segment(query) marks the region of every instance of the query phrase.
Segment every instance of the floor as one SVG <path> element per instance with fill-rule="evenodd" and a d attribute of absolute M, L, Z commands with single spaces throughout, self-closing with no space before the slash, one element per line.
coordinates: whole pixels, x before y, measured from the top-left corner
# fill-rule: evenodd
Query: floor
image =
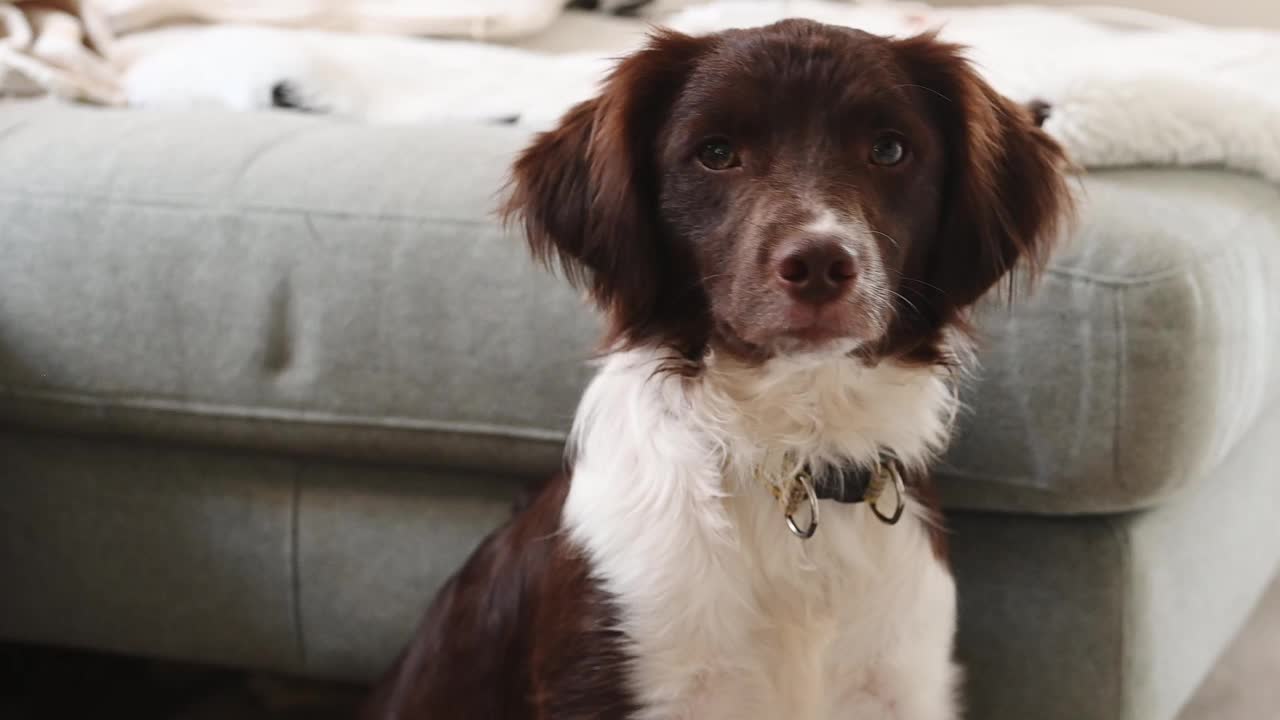
<path fill-rule="evenodd" d="M 1263 720 L 1280 717 L 1280 578 L 1278 578 L 1256 609 L 1252 618 L 1180 716 L 1178 720 Z"/>
<path fill-rule="evenodd" d="M 363 692 L 358 688 L 292 682 L 278 678 L 246 677 L 240 673 L 119 658 L 0 646 L 0 718 L 7 720 L 52 720 L 70 717 L 102 717 L 121 715 L 137 720 L 339 720 L 353 717 Z M 1280 717 L 1280 587 L 1278 578 L 1245 628 L 1178 720 L 1260 720 Z"/>

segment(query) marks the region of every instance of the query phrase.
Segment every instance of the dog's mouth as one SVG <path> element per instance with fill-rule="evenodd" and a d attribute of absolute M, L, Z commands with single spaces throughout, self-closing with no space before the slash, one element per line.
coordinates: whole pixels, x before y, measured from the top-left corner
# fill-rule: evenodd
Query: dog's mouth
<path fill-rule="evenodd" d="M 843 301 L 838 304 L 815 306 L 795 303 L 779 312 L 760 312 L 748 320 L 735 322 L 726 320 L 718 321 L 714 341 L 715 345 L 743 358 L 762 359 L 789 355 L 846 354 L 873 344 L 882 333 L 882 324 L 876 312 L 862 309 L 855 303 Z"/>
<path fill-rule="evenodd" d="M 859 334 L 861 323 L 857 322 L 856 311 L 849 302 L 842 300 L 819 305 L 806 303 L 790 302 L 784 313 L 785 323 L 778 335 L 803 341 L 822 343 L 838 339 L 846 339 Z"/>

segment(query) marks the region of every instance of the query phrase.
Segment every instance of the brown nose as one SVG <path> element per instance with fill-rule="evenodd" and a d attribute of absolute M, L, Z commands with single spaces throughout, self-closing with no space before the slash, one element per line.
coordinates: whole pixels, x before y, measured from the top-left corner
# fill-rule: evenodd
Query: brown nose
<path fill-rule="evenodd" d="M 832 301 L 844 295 L 851 286 L 856 275 L 853 255 L 836 239 L 822 237 L 798 238 L 783 245 L 776 266 L 776 274 L 779 282 L 795 300 L 808 303 L 820 304 Z"/>

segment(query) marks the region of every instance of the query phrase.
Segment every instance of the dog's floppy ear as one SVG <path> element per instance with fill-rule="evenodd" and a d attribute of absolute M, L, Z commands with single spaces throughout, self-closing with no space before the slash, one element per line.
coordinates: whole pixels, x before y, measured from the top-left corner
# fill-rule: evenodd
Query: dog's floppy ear
<path fill-rule="evenodd" d="M 632 343 L 663 333 L 664 306 L 697 283 L 677 276 L 679 268 L 687 266 L 664 236 L 657 215 L 657 176 L 655 144 L 666 112 L 684 84 L 697 56 L 703 52 L 708 41 L 664 30 L 653 35 L 645 48 L 621 61 L 605 81 L 600 95 L 571 109 L 556 128 L 539 135 L 514 163 L 509 197 L 504 208 L 505 217 L 522 221 L 533 256 L 549 264 L 558 264 L 572 283 L 587 290 L 611 320 L 611 342 Z"/>
<path fill-rule="evenodd" d="M 914 83 L 925 90 L 942 123 L 947 155 L 947 173 L 940 232 L 927 263 L 928 282 L 945 295 L 947 302 L 957 307 L 969 306 L 1020 263 L 1034 274 L 1041 270 L 1071 204 L 1063 173 L 1067 164 L 1062 148 L 1039 127 L 1032 111 L 1007 99 L 988 85 L 963 56 L 961 46 L 940 42 L 929 34 L 897 41 L 894 48 Z"/>

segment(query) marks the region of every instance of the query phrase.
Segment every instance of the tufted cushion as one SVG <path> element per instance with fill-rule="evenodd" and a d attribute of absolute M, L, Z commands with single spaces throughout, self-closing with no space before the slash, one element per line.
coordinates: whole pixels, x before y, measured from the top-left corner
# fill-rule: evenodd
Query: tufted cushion
<path fill-rule="evenodd" d="M 330 456 L 420 463 L 526 474 L 552 468 L 588 370 L 596 322 L 565 284 L 533 265 L 518 238 L 500 229 L 491 212 L 511 155 L 529 139 L 507 127 L 375 128 L 295 115 L 124 113 L 11 102 L 0 109 L 0 396 L 0 418 L 29 426 Z M 1280 335 L 1280 265 L 1280 190 L 1256 180 L 1216 171 L 1134 171 L 1098 173 L 1085 180 L 1082 220 L 1035 295 L 1009 311 L 991 305 L 983 314 L 982 369 L 965 393 L 970 408 L 943 469 L 951 506 L 1058 513 L 1122 510 L 1155 503 L 1220 461 L 1277 395 L 1277 345 Z"/>

